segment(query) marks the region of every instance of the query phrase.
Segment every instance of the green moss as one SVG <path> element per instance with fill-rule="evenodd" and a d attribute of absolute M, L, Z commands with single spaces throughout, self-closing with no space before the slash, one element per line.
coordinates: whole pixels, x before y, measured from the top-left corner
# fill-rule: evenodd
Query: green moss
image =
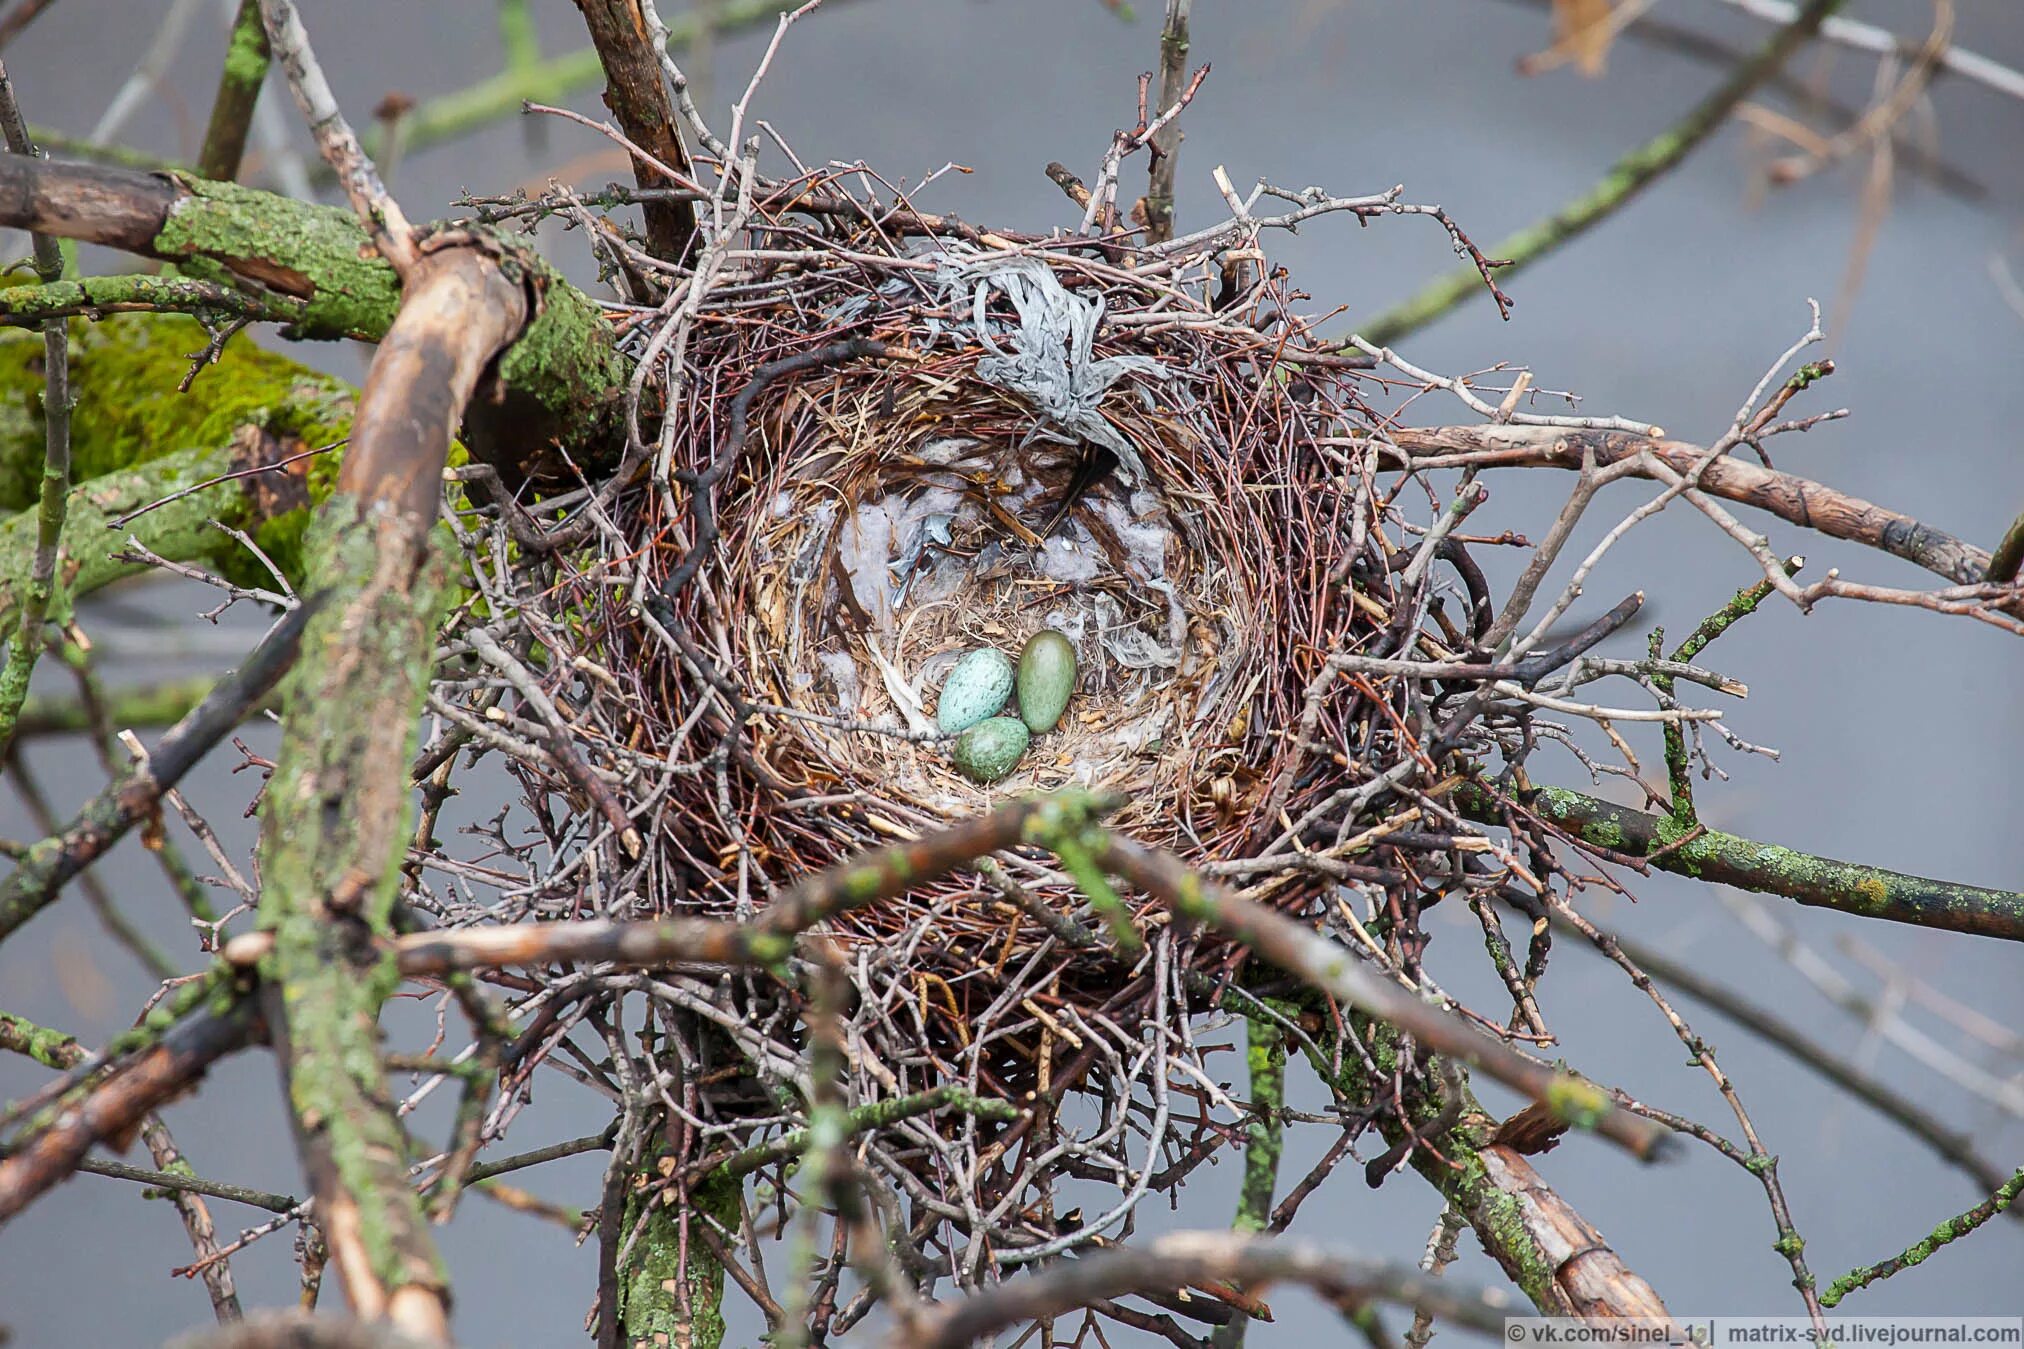
<path fill-rule="evenodd" d="M 332 443 L 348 433 L 355 395 L 349 384 L 257 347 L 242 337 L 228 344 L 217 363 L 201 371 L 188 394 L 177 392 L 195 353 L 203 351 L 210 337 L 196 320 L 179 315 L 116 315 L 93 325 L 79 320 L 71 324 L 71 379 L 78 398 L 72 419 L 73 478 L 78 482 L 196 448 L 226 446 L 239 427 L 251 424 L 310 446 Z M 40 408 L 41 344 L 38 335 L 12 330 L 0 333 L 0 509 L 20 510 L 32 501 L 43 452 Z"/>
<path fill-rule="evenodd" d="M 187 394 L 177 388 L 209 337 L 194 319 L 167 315 L 120 315 L 97 324 L 72 324 L 72 381 L 79 395 L 72 422 L 74 482 L 63 539 L 63 580 L 70 598 L 139 570 L 110 558 L 131 533 L 158 556 L 210 566 L 239 584 L 272 588 L 266 569 L 237 542 L 208 524 L 212 519 L 247 531 L 287 575 L 299 582 L 302 537 L 309 513 L 274 475 L 259 475 L 197 488 L 235 470 L 234 437 L 245 426 L 262 428 L 290 452 L 333 445 L 348 434 L 356 396 L 347 384 L 237 338 L 216 363 L 201 372 Z M 33 500 L 42 467 L 41 344 L 36 334 L 0 330 L 0 509 L 22 510 Z M 10 612 L 24 582 L 35 521 L 23 513 L 0 525 L 0 616 Z M 292 469 L 305 476 L 311 505 L 329 496 L 340 460 L 333 450 Z M 165 503 L 115 530 L 108 523 L 158 501 Z"/>
<path fill-rule="evenodd" d="M 889 867 L 882 864 L 875 864 L 853 867 L 843 876 L 842 887 L 845 893 L 851 900 L 862 902 L 876 897 L 885 887 L 888 874 L 898 875 L 904 880 L 905 868 L 903 860 L 897 860 Z"/>
<path fill-rule="evenodd" d="M 1283 1149 L 1286 1047 L 1284 1029 L 1261 1016 L 1247 1020 L 1247 1067 L 1254 1118 L 1247 1123 L 1244 1156 L 1244 1176 L 1237 1210 L 1232 1222 L 1233 1231 L 1260 1232 L 1268 1228 Z"/>
<path fill-rule="evenodd" d="M 500 358 L 499 373 L 508 388 L 535 398 L 560 430 L 576 437 L 603 420 L 628 380 L 625 362 L 616 352 L 614 333 L 600 306 L 534 254 L 515 254 L 522 258 L 523 278 L 541 297 L 541 309 L 520 337 Z"/>
<path fill-rule="evenodd" d="M 37 1024 L 15 1015 L 0 1012 L 0 1048 L 30 1057 L 43 1066 L 58 1071 L 66 1069 L 79 1059 L 83 1052 L 75 1037 Z"/>
<path fill-rule="evenodd" d="M 295 202 L 276 210 L 274 194 L 189 175 L 175 175 L 186 195 L 175 204 L 154 243 L 159 254 L 178 260 L 262 258 L 297 280 L 287 290 L 308 290 L 305 314 L 285 334 L 305 338 L 357 337 L 373 341 L 384 334 L 399 306 L 399 282 L 391 266 L 371 251 L 366 235 L 349 209 Z"/>
<path fill-rule="evenodd" d="M 724 1270 L 701 1241 L 688 1241 L 686 1270 L 683 1265 L 680 1215 L 666 1205 L 656 1168 L 651 1162 L 636 1173 L 626 1201 L 623 1231 L 639 1234 L 619 1275 L 619 1318 L 626 1343 L 656 1349 L 720 1349 L 726 1332 L 722 1308 Z M 737 1228 L 741 1182 L 718 1174 L 700 1181 L 689 1192 L 694 1222 L 714 1219 L 729 1231 Z"/>
<path fill-rule="evenodd" d="M 783 965 L 792 953 L 795 940 L 791 935 L 769 931 L 760 931 L 749 934 L 745 939 L 746 948 L 752 959 L 764 967 L 775 969 Z"/>
<path fill-rule="evenodd" d="M 238 85 L 255 85 L 264 80 L 269 62 L 269 52 L 264 32 L 258 23 L 235 25 L 228 44 L 222 78 Z"/>
<path fill-rule="evenodd" d="M 1470 1094 L 1465 1075 L 1457 1076 L 1462 1097 L 1459 1121 L 1431 1140 L 1437 1150 L 1415 1149 L 1412 1166 L 1463 1214 L 1488 1251 L 1534 1305 L 1544 1313 L 1556 1315 L 1561 1304 L 1555 1284 L 1556 1265 L 1527 1228 L 1524 1201 L 1494 1184 L 1481 1157 L 1496 1124 Z M 1340 1074 L 1331 1069 L 1333 1033 L 1324 1028 L 1316 1037 L 1321 1055 L 1308 1050 L 1308 1061 L 1353 1107 L 1368 1108 L 1373 1094 L 1358 1056 L 1344 1049 Z M 1399 1032 L 1356 1012 L 1346 1019 L 1378 1068 L 1376 1079 L 1386 1084 L 1396 1079 L 1400 1065 Z M 1434 1074 L 1430 1063 L 1426 1071 L 1405 1077 L 1408 1089 L 1402 1107 L 1415 1129 L 1425 1131 L 1436 1125 L 1448 1102 L 1428 1085 Z M 1396 1111 L 1380 1111 L 1376 1121 L 1390 1143 L 1398 1143 L 1405 1135 Z M 1571 1102 L 1584 1099 L 1570 1088 L 1564 1093 Z"/>

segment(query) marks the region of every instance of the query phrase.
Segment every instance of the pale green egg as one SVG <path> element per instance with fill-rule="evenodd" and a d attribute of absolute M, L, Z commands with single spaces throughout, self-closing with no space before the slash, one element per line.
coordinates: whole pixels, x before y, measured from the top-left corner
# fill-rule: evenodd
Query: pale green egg
<path fill-rule="evenodd" d="M 1014 688 L 1015 673 L 1011 660 L 994 648 L 980 648 L 969 652 L 959 659 L 944 683 L 938 700 L 936 718 L 938 728 L 945 733 L 959 733 L 996 714 L 1004 705 Z"/>
<path fill-rule="evenodd" d="M 957 738 L 952 749 L 952 758 L 958 769 L 971 779 L 981 784 L 995 783 L 1011 773 L 1029 744 L 1030 736 L 1025 724 L 1016 717 L 991 717 L 972 725 Z"/>
<path fill-rule="evenodd" d="M 1049 629 L 1035 634 L 1024 646 L 1016 670 L 1016 685 L 1021 719 L 1032 733 L 1041 734 L 1053 730 L 1063 715 L 1074 688 L 1077 666 L 1075 648 L 1062 633 Z"/>

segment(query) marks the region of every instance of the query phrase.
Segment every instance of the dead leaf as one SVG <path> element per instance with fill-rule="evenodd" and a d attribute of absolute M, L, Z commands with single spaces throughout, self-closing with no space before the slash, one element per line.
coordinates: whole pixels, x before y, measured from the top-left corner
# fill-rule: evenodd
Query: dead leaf
<path fill-rule="evenodd" d="M 1554 39 L 1553 54 L 1562 60 L 1571 61 L 1584 76 L 1594 78 L 1604 74 L 1608 52 L 1616 34 L 1611 19 L 1613 0 L 1553 0 Z"/>

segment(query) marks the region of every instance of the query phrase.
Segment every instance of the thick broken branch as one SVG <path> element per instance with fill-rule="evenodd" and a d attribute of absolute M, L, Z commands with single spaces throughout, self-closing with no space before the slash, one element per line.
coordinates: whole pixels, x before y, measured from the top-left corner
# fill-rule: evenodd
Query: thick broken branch
<path fill-rule="evenodd" d="M 607 77 L 604 101 L 628 139 L 652 156 L 657 164 L 633 158 L 634 181 L 643 189 L 671 188 L 692 185 L 693 172 L 677 126 L 658 58 L 650 43 L 638 0 L 576 0 Z M 659 200 L 643 203 L 648 252 L 664 262 L 682 262 L 694 237 L 696 225 L 695 205 L 684 200 Z M 661 167 L 692 181 L 688 184 L 668 179 Z"/>

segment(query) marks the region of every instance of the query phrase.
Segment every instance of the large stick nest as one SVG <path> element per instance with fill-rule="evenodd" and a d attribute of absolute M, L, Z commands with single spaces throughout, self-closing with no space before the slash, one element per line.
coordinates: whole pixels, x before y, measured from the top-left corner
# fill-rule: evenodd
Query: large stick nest
<path fill-rule="evenodd" d="M 1322 787 L 1297 781 L 1300 737 L 1370 741 L 1341 723 L 1340 699 L 1303 729 L 1304 698 L 1325 653 L 1378 634 L 1388 615 L 1348 585 L 1350 547 L 1370 538 L 1373 507 L 1313 445 L 1363 424 L 1339 360 L 1294 361 L 1271 285 L 1221 313 L 1163 277 L 1142 278 L 1072 252 L 1035 249 L 1013 257 L 916 252 L 812 270 L 776 303 L 703 317 L 688 356 L 719 396 L 686 400 L 672 464 L 678 483 L 696 483 L 732 455 L 713 504 L 719 539 L 664 613 L 667 627 L 710 637 L 683 658 L 641 624 L 616 633 L 620 661 L 650 680 L 648 739 L 677 739 L 684 717 L 729 685 L 745 705 L 745 725 L 713 727 L 732 740 L 725 778 L 695 777 L 672 788 L 684 827 L 657 834 L 687 888 L 656 907 L 731 912 L 812 869 L 1020 793 L 1078 784 L 1124 795 L 1118 825 L 1200 863 L 1254 856 Z M 1066 633 L 1079 653 L 1078 688 L 1061 728 L 1038 738 L 1011 778 L 984 788 L 958 774 L 928 712 L 954 658 L 980 645 L 1011 652 L 1042 627 Z M 948 977 L 1026 957 L 1048 933 L 1005 905 L 1008 884 L 1065 911 L 1079 903 L 1074 885 L 1038 860 L 1012 857 L 995 884 L 971 873 L 850 917 L 842 935 L 887 942 L 931 912 Z M 663 585 L 697 545 L 694 515 L 660 495 L 627 530 L 647 544 Z M 1310 899 L 1319 876 L 1292 868 L 1262 889 L 1290 906 Z M 1022 356 L 1028 379 L 1081 394 L 1078 423 L 1020 386 Z M 1095 456 L 1117 468 L 1072 502 L 1075 475 Z M 1000 992 L 995 979 L 970 977 L 956 1004 L 986 1005 Z"/>
<path fill-rule="evenodd" d="M 517 641 L 568 656 L 545 731 L 496 713 L 497 679 L 438 685 L 437 712 L 516 761 L 532 830 L 502 818 L 477 831 L 490 851 L 457 874 L 486 880 L 512 857 L 528 876 L 489 911 L 423 896 L 453 922 L 528 917 L 752 916 L 784 888 L 862 850 L 911 840 L 1012 797 L 1077 785 L 1123 799 L 1108 823 L 1418 979 L 1419 904 L 1453 883 L 1452 813 L 1398 784 L 1427 770 L 1436 722 L 1412 681 L 1342 670 L 1332 655 L 1468 654 L 1488 621 L 1488 596 L 1466 552 L 1444 544 L 1431 559 L 1374 480 L 1384 421 L 1361 400 L 1369 369 L 1314 333 L 1244 218 L 1168 246 L 993 234 L 895 209 L 817 209 L 783 187 L 736 230 L 716 231 L 657 302 L 614 306 L 637 369 L 627 461 L 616 478 L 548 498 L 536 516 L 583 547 L 515 552 L 499 513 L 470 575 L 494 611 L 518 610 Z M 989 1261 L 1040 1257 L 1103 1237 L 1146 1193 L 1167 1191 L 1241 1134 L 1236 1107 L 1193 1037 L 1203 1011 L 1237 1008 L 1328 1064 L 1346 1129 L 1399 1109 L 1416 1069 L 1359 1040 L 1354 1024 L 1271 1004 L 1298 983 L 1248 968 L 1242 946 L 1169 926 L 1164 908 L 1127 890 L 1120 917 L 1105 881 L 1038 848 L 1015 847 L 826 924 L 849 974 L 847 1101 L 918 1104 L 952 1088 L 1017 1109 L 1017 1124 L 962 1110 L 874 1125 L 857 1144 L 868 1183 L 925 1204 L 918 1247 L 959 1283 L 987 1278 Z M 717 1159 L 806 1121 L 809 1000 L 798 984 L 714 967 L 656 972 L 555 968 L 529 986 L 559 1028 L 593 1015 L 622 1079 L 614 1177 L 672 1138 L 671 1204 Z M 954 657 L 987 644 L 1010 655 L 1043 627 L 1070 637 L 1081 667 L 1067 714 L 1001 783 L 981 787 L 955 771 L 932 714 Z M 1106 1177 L 1119 1196 L 1079 1227 L 1054 1219 L 1058 1185 Z M 1436 760 L 1485 745 L 1473 710 L 1442 717 Z M 1392 213 L 1391 195 L 1297 205 L 1298 215 Z M 653 1008 L 635 1050 L 621 1027 L 631 994 Z M 1184 1128 L 1175 1092 L 1197 1094 L 1196 1121 Z"/>

